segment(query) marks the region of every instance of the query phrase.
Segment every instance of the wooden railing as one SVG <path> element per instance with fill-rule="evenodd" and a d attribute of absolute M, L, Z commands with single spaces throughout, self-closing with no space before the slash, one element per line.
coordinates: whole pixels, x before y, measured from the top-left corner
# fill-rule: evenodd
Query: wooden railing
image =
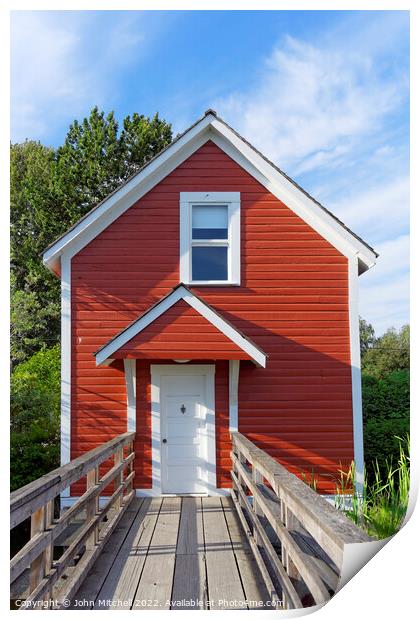
<path fill-rule="evenodd" d="M 233 483 L 232 494 L 240 519 L 248 537 L 274 607 L 290 609 L 326 602 L 337 589 L 345 544 L 367 542 L 372 539 L 308 486 L 240 433 L 232 433 L 232 455 L 233 467 L 231 473 Z"/>
<path fill-rule="evenodd" d="M 49 607 L 59 608 L 66 605 L 78 588 L 133 497 L 134 460 L 133 443 L 135 433 L 125 433 L 94 449 L 12 493 L 10 505 L 10 529 L 30 518 L 30 540 L 12 558 L 10 564 L 10 577 L 11 587 L 18 579 L 22 583 L 19 598 L 19 608 L 32 609 Z M 82 479 L 86 479 L 86 490 L 70 507 L 62 511 L 55 500 L 64 490 Z M 54 547 L 59 537 L 64 535 L 71 525 L 75 530 L 59 559 L 54 560 Z M 108 495 L 101 500 L 101 507 L 99 500 L 105 491 Z M 102 470 L 108 470 L 100 476 L 100 465 Z M 54 512 L 59 513 L 56 519 Z"/>

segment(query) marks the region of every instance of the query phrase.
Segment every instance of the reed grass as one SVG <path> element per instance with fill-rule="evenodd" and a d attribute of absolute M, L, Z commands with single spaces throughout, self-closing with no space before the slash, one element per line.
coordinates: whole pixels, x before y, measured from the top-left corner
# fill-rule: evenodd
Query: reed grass
<path fill-rule="evenodd" d="M 398 437 L 400 450 L 398 461 L 395 467 L 391 460 L 386 462 L 386 470 L 381 472 L 377 460 L 374 465 L 374 479 L 368 482 L 365 471 L 363 490 L 359 493 L 355 493 L 356 485 L 355 467 L 353 462 L 347 472 L 341 471 L 336 487 L 337 496 L 336 507 L 344 511 L 347 516 L 357 525 L 361 527 L 370 535 L 379 539 L 391 536 L 400 529 L 408 506 L 410 474 L 410 449 L 409 436 L 404 439 Z"/>

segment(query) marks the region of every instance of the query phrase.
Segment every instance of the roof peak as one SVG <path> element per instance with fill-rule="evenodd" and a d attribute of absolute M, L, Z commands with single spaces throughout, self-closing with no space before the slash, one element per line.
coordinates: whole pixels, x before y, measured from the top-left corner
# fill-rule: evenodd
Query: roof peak
<path fill-rule="evenodd" d="M 212 115 L 216 117 L 217 117 L 217 112 L 213 109 L 210 108 L 205 111 L 204 116 Z"/>

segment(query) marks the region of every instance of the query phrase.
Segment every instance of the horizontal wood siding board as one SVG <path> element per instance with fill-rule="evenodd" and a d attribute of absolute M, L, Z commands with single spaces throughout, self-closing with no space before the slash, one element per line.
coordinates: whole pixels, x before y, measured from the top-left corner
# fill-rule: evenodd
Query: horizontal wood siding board
<path fill-rule="evenodd" d="M 108 367 L 97 368 L 92 354 L 179 283 L 179 193 L 193 191 L 241 191 L 241 287 L 195 287 L 194 291 L 269 355 L 266 369 L 257 368 L 250 362 L 242 360 L 239 384 L 239 429 L 295 473 L 317 471 L 320 475 L 320 489 L 334 493 L 334 484 L 326 478 L 349 464 L 353 457 L 351 381 L 348 314 L 347 259 L 212 143 L 208 142 L 140 200 L 72 259 L 72 458 L 126 428 L 125 380 L 122 359 Z M 143 343 L 144 355 L 137 364 L 137 388 L 136 487 L 148 488 L 152 485 L 149 359 L 155 362 L 178 358 L 212 360 L 208 352 L 212 345 L 220 361 L 216 362 L 217 466 L 218 484 L 230 486 L 227 426 L 227 359 L 244 359 L 228 345 L 215 340 L 212 326 L 197 323 L 191 308 L 179 316 L 169 314 L 173 326 L 149 325 L 149 344 Z M 193 335 L 200 331 L 200 346 L 193 350 Z M 127 354 L 137 356 L 137 351 L 127 350 Z M 188 346 L 180 347 L 188 335 Z"/>

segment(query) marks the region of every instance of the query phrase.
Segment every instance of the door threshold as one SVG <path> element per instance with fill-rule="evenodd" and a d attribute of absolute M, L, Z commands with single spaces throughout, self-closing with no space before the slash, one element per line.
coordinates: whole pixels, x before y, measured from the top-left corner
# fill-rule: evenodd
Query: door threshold
<path fill-rule="evenodd" d="M 161 496 L 162 497 L 208 497 L 208 493 L 162 493 Z"/>

